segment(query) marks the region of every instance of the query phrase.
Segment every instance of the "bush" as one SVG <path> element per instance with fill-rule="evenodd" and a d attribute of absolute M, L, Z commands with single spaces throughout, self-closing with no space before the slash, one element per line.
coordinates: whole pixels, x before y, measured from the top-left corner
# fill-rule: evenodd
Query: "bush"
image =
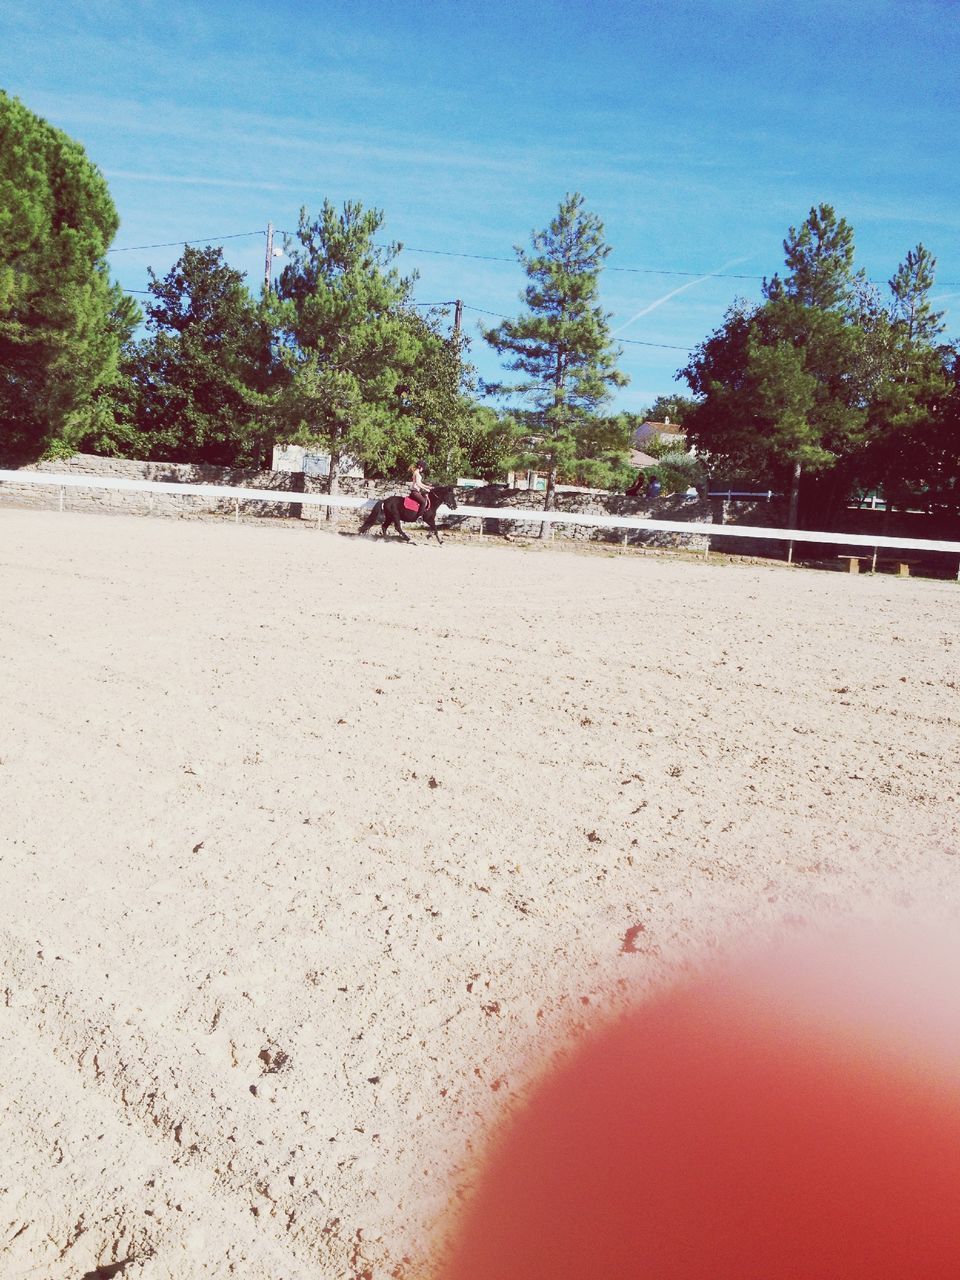
<path fill-rule="evenodd" d="M 654 467 L 647 469 L 649 473 L 656 474 L 661 484 L 663 493 L 682 492 L 692 486 L 705 493 L 708 478 L 706 469 L 700 459 L 694 455 L 678 450 L 674 450 L 661 455 Z"/>

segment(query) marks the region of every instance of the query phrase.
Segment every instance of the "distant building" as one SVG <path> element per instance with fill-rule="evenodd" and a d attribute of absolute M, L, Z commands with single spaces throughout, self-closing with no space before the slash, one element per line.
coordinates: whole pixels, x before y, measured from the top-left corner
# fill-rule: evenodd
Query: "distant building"
<path fill-rule="evenodd" d="M 642 449 L 647 445 L 654 442 L 686 452 L 695 453 L 693 449 L 689 448 L 684 433 L 671 429 L 671 424 L 668 417 L 663 422 L 655 421 L 644 421 L 634 430 L 631 442 L 635 449 Z"/>
<path fill-rule="evenodd" d="M 657 461 L 654 457 L 634 447 L 630 452 L 628 460 L 629 465 L 634 468 L 639 469 L 655 466 Z"/>

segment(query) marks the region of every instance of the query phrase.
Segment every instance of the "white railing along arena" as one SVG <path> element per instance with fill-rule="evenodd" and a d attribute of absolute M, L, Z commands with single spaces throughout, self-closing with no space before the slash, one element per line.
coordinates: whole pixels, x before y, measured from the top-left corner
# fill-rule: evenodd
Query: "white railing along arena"
<path fill-rule="evenodd" d="M 960 542 L 870 534 L 858 534 L 751 526 L 732 526 L 698 522 L 660 520 L 591 513 L 486 507 L 466 505 L 448 513 L 453 518 L 486 518 L 519 523 L 569 524 L 623 530 L 642 530 L 729 537 L 761 538 L 796 543 L 823 543 L 873 549 L 875 563 L 877 549 L 929 551 L 960 554 Z M 0 469 L 0 483 L 27 484 L 60 488 L 60 509 L 67 488 L 95 488 L 204 497 L 235 502 L 235 518 L 239 520 L 240 504 L 245 501 L 273 502 L 287 505 L 371 509 L 376 499 L 351 495 L 333 495 L 211 485 Z"/>

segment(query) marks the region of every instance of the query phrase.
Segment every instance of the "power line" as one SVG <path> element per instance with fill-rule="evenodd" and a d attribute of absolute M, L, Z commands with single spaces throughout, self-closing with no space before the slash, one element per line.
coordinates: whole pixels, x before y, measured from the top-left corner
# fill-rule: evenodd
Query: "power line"
<path fill-rule="evenodd" d="M 730 279 L 752 281 L 763 281 L 767 279 L 767 275 L 723 272 L 704 272 L 688 270 L 605 265 L 603 269 L 610 272 L 696 278 L 703 280 L 710 279 Z M 476 254 L 454 251 L 447 251 L 403 245 L 405 252 L 516 264 L 517 259 L 500 256 Z M 960 282 L 941 281 L 937 280 L 936 287 L 960 287 Z M 877 285 L 889 284 L 888 280 L 868 279 L 867 283 Z"/>
<path fill-rule="evenodd" d="M 701 272 L 689 270 L 608 265 L 603 269 L 611 272 L 707 279 L 732 279 L 750 281 L 762 281 L 767 279 L 766 275 L 722 272 Z M 107 252 L 112 253 L 203 243 L 217 243 L 232 239 L 266 235 L 264 230 L 154 244 L 110 248 Z M 403 245 L 403 252 L 477 260 L 516 264 L 516 257 L 511 257 L 443 250 Z M 960 287 L 960 282 L 936 281 L 936 287 Z M 868 283 L 876 285 L 889 284 L 887 280 L 869 279 Z M 278 228 L 279 234 L 291 237 L 294 233 Z"/>
<path fill-rule="evenodd" d="M 467 253 L 454 251 L 446 251 L 414 247 L 403 245 L 404 252 L 419 253 L 440 256 L 444 256 L 478 260 L 516 263 L 516 258 L 511 258 L 499 256 Z"/>
<path fill-rule="evenodd" d="M 641 274 L 708 279 L 766 280 L 766 276 L 720 272 L 702 273 L 677 269 L 670 269 L 609 266 L 607 270 L 632 274 Z M 178 247 L 182 244 L 213 243 L 254 236 L 269 235 L 269 231 L 256 231 L 158 244 L 119 247 L 106 252 L 122 252 L 155 248 Z M 402 247 L 408 252 L 475 260 L 516 263 L 516 258 L 406 246 Z M 466 310 L 504 320 L 509 318 L 500 313 L 454 301 L 411 303 L 414 308 L 458 306 L 458 311 Z M 633 339 L 618 339 L 619 343 L 657 349 L 678 351 L 688 354 L 695 348 Z M 938 282 L 938 287 L 960 287 L 960 282 Z M 151 290 L 127 289 L 127 293 L 150 294 Z M 878 285 L 889 282 L 869 280 L 868 283 Z M 291 232 L 278 229 L 281 235 L 292 236 Z"/>
<path fill-rule="evenodd" d="M 676 350 L 688 353 L 694 349 L 672 344 L 655 343 L 639 340 L 617 339 L 618 343 L 663 349 Z M 447 307 L 456 305 L 456 300 L 447 300 L 432 302 L 417 302 L 409 304 L 416 308 Z M 501 319 L 508 319 L 504 314 L 476 307 L 466 303 L 461 303 L 463 309 Z M 148 290 L 125 288 L 125 292 L 130 293 L 149 295 L 152 291 Z"/>
<path fill-rule="evenodd" d="M 750 281 L 763 281 L 767 279 L 767 275 L 723 272 L 704 272 L 687 270 L 606 265 L 603 269 L 610 272 L 696 278 L 703 280 L 710 279 L 730 279 Z M 421 248 L 403 245 L 405 252 L 516 264 L 518 259 L 499 256 Z M 960 287 L 960 282 L 941 281 L 937 280 L 936 287 Z M 868 279 L 867 283 L 877 285 L 889 284 L 887 280 Z"/>
<path fill-rule="evenodd" d="M 442 307 L 455 305 L 455 300 L 441 302 L 414 302 L 409 305 L 418 308 Z M 129 288 L 122 286 L 127 293 L 150 295 L 153 290 Z"/>
<path fill-rule="evenodd" d="M 750 280 L 763 280 L 765 276 L 722 273 L 706 273 L 669 269 L 608 266 L 605 270 L 632 273 L 705 278 L 724 278 Z M 112 248 L 106 251 L 112 253 L 204 243 L 218 243 L 227 240 L 267 234 L 261 230 L 249 232 L 152 244 Z M 511 257 L 441 250 L 403 245 L 403 251 L 413 253 L 516 264 L 517 258 Z M 277 228 L 280 235 L 289 236 L 296 234 Z"/>
<path fill-rule="evenodd" d="M 489 315 L 501 319 L 507 319 L 506 315 L 477 307 L 464 303 L 464 309 L 473 311 L 480 314 Z"/>
<path fill-rule="evenodd" d="M 683 277 L 694 277 L 702 280 L 715 278 L 722 279 L 734 279 L 755 281 L 766 279 L 764 275 L 751 275 L 734 273 L 716 272 L 703 273 L 683 270 L 609 266 L 604 269 L 613 272 L 648 274 Z"/>
<path fill-rule="evenodd" d="M 235 233 L 228 235 L 208 237 L 153 244 L 120 247 L 109 249 L 105 252 L 111 253 L 124 252 L 167 247 L 178 247 L 182 245 L 203 244 L 212 244 L 232 239 L 266 235 L 264 230 L 241 233 Z"/>
<path fill-rule="evenodd" d="M 722 278 L 752 280 L 761 280 L 766 277 L 760 275 L 750 275 L 716 272 L 707 273 L 669 269 L 661 269 L 634 267 L 620 267 L 612 265 L 603 269 L 610 271 L 659 275 L 707 278 Z M 516 264 L 517 258 L 430 249 L 403 245 L 405 252 L 462 258 L 476 260 L 503 262 Z"/>
<path fill-rule="evenodd" d="M 646 347 L 653 347 L 661 349 L 675 350 L 687 353 L 695 349 L 677 345 L 669 344 L 657 343 L 639 340 L 619 339 L 618 337 L 617 342 L 629 345 L 638 345 Z"/>

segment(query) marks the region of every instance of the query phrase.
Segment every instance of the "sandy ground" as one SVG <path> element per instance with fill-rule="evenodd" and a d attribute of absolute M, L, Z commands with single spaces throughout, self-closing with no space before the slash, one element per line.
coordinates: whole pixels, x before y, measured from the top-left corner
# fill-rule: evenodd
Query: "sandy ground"
<path fill-rule="evenodd" d="M 960 905 L 960 701 L 957 688 L 958 584 L 466 542 L 411 548 L 298 529 L 0 510 L 0 829 L 3 965 L 0 1054 L 4 1133 L 0 1173 L 0 1276 L 22 1278 L 243 1276 L 246 1280 L 431 1276 L 447 1213 L 471 1182 L 471 1155 L 561 1033 L 648 991 L 743 936 L 788 934 L 825 920 L 917 912 L 954 918 Z"/>

